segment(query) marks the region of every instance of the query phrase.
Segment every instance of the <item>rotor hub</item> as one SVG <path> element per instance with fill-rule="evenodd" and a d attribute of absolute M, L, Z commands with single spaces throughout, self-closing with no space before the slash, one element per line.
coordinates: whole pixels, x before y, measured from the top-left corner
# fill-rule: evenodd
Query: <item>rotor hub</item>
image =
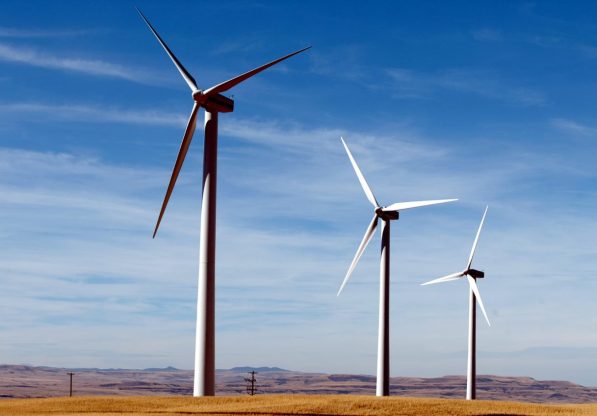
<path fill-rule="evenodd" d="M 202 90 L 197 90 L 192 93 L 193 100 L 197 102 L 198 103 L 203 103 L 205 100 L 205 95 L 204 95 Z"/>

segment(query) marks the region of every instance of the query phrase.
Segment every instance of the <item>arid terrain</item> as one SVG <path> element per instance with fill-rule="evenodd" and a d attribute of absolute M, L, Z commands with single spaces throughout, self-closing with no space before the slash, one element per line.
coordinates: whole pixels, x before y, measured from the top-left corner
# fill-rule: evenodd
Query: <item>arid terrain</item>
<path fill-rule="evenodd" d="M 0 400 L 0 415 L 45 415 L 49 416 L 74 415 L 98 416 L 125 415 L 129 416 L 146 415 L 247 415 L 274 416 L 289 415 L 362 416 L 379 415 L 405 416 L 424 415 L 428 416 L 451 415 L 505 415 L 509 416 L 522 415 L 536 416 L 597 415 L 597 404 L 554 405 L 488 401 L 479 401 L 469 402 L 462 400 L 390 397 L 386 398 L 352 395 L 264 395 L 260 396 L 191 398 L 193 397 L 97 397 Z"/>
<path fill-rule="evenodd" d="M 192 372 L 173 368 L 137 370 L 111 369 L 70 369 L 16 365 L 1 365 L 0 370 L 0 398 L 15 398 L 57 397 L 69 395 L 69 371 L 75 372 L 73 383 L 75 396 L 111 395 L 116 396 L 147 396 L 190 395 L 192 390 Z M 257 390 L 259 395 L 284 394 L 375 395 L 375 377 L 366 375 L 304 373 L 273 368 L 256 368 Z M 526 377 L 482 376 L 478 377 L 477 399 L 546 403 L 597 403 L 597 388 L 586 387 L 564 381 L 541 381 Z M 465 395 L 465 378 L 461 376 L 446 376 L 437 378 L 410 378 L 396 377 L 391 379 L 391 392 L 393 396 L 461 399 Z M 217 395 L 247 395 L 245 379 L 253 368 L 244 367 L 217 371 Z"/>

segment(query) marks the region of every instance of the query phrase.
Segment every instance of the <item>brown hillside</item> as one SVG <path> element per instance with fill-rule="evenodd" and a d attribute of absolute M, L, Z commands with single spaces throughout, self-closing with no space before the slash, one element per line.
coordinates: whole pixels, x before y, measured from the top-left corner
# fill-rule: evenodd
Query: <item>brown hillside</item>
<path fill-rule="evenodd" d="M 160 395 L 190 395 L 192 391 L 192 371 L 168 369 L 146 371 L 140 370 L 88 370 L 74 370 L 74 396 L 111 395 L 115 396 Z M 486 400 L 502 400 L 544 403 L 597 403 L 597 388 L 590 388 L 563 381 L 541 381 L 525 377 L 478 376 L 478 398 Z M 304 373 L 280 370 L 270 371 L 264 369 L 256 375 L 259 394 L 346 394 L 375 395 L 375 377 L 366 375 Z M 0 366 L 0 398 L 52 397 L 68 395 L 68 377 L 65 373 L 70 370 L 46 367 L 10 366 Z M 391 379 L 391 394 L 395 396 L 412 397 L 463 398 L 465 393 L 465 378 L 461 376 L 446 376 L 437 378 L 407 378 L 399 377 Z M 246 391 L 246 368 L 236 370 L 217 370 L 217 395 L 244 395 Z"/>

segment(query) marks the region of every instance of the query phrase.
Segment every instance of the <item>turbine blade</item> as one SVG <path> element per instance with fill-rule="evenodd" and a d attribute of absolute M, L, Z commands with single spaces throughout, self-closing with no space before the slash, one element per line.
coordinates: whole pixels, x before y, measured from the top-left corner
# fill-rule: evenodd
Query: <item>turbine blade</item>
<path fill-rule="evenodd" d="M 199 107 L 199 104 L 195 102 L 187 125 L 179 151 L 167 189 L 160 212 L 153 234 L 153 238 L 155 238 L 157 232 L 166 208 L 180 171 L 192 140 L 196 125 L 196 120 Z"/>
<path fill-rule="evenodd" d="M 479 303 L 481 309 L 488 324 L 488 326 L 491 326 L 490 322 L 486 313 L 481 297 L 475 280 L 471 276 L 467 274 L 466 276 L 469 283 L 470 287 Z"/>
<path fill-rule="evenodd" d="M 249 78 L 280 62 L 285 60 L 312 47 L 310 46 L 294 52 L 270 62 L 252 70 L 226 81 L 216 85 L 204 91 L 205 96 L 221 93 L 226 91 Z"/>
<path fill-rule="evenodd" d="M 476 249 L 478 242 L 481 230 L 487 213 L 488 207 L 487 205 L 481 221 L 481 222 L 477 231 L 477 233 L 470 253 L 468 262 L 467 266 L 467 270 L 470 269 Z"/>
<path fill-rule="evenodd" d="M 388 206 L 381 210 L 385 212 L 390 211 L 399 211 L 408 209 L 413 208 L 426 206 L 430 205 L 441 204 L 456 201 L 459 199 L 446 199 L 442 200 L 438 200 L 416 201 L 395 203 Z"/>
<path fill-rule="evenodd" d="M 377 208 L 380 206 L 367 182 L 351 152 L 343 138 L 341 136 L 341 140 L 350 160 L 350 161 L 367 198 L 374 207 Z"/>
<path fill-rule="evenodd" d="M 195 79 L 191 75 L 184 67 L 163 40 L 139 8 L 136 8 L 138 12 L 143 19 L 146 23 L 170 58 L 182 76 L 193 92 L 198 90 Z"/>
<path fill-rule="evenodd" d="M 351 264 L 345 277 L 337 294 L 339 296 L 350 277 L 365 249 L 373 236 L 378 223 L 378 219 L 377 215 L 374 215 L 373 219 L 368 227 L 364 236 L 359 246 Z"/>
<path fill-rule="evenodd" d="M 459 273 L 455 273 L 442 277 L 420 284 L 423 285 L 427 285 L 441 283 L 459 279 L 466 274 L 464 273 L 466 272 L 457 272 Z"/>

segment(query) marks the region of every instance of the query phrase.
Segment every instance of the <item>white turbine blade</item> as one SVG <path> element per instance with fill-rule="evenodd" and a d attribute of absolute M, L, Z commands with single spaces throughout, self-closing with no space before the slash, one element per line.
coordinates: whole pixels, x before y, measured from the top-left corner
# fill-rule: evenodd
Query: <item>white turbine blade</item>
<path fill-rule="evenodd" d="M 486 215 L 487 214 L 488 206 L 486 206 L 481 222 L 477 231 L 477 233 L 470 253 L 468 262 L 467 266 L 467 270 L 470 268 L 472 263 L 475 252 L 478 242 L 481 230 L 483 226 Z"/>
<path fill-rule="evenodd" d="M 457 272 L 459 273 L 455 273 L 442 277 L 420 284 L 422 285 L 427 285 L 446 282 L 460 279 L 466 273 L 462 272 Z"/>
<path fill-rule="evenodd" d="M 481 297 L 475 280 L 471 276 L 467 274 L 466 276 L 469 283 L 470 287 L 475 295 L 476 298 L 479 303 L 481 309 L 488 324 L 488 326 L 491 326 L 490 322 L 486 313 Z"/>
<path fill-rule="evenodd" d="M 382 209 L 382 211 L 399 211 L 413 208 L 426 206 L 446 203 L 456 201 L 459 199 L 446 199 L 444 200 L 438 200 L 416 201 L 395 203 L 388 206 Z"/>
<path fill-rule="evenodd" d="M 374 215 L 373 219 L 368 227 L 364 236 L 359 246 L 351 264 L 345 277 L 337 294 L 339 296 L 350 277 L 365 249 L 373 236 L 378 223 L 378 219 L 377 215 Z"/>
<path fill-rule="evenodd" d="M 226 91 L 238 84 L 255 75 L 276 64 L 302 52 L 312 47 L 310 46 L 294 52 L 270 62 L 252 70 L 226 81 L 216 85 L 204 91 L 204 95 L 208 96 L 211 95 L 221 93 Z"/>
<path fill-rule="evenodd" d="M 341 136 L 341 140 L 346 151 L 360 183 L 368 199 L 372 205 L 376 208 L 380 206 L 375 197 L 359 167 L 351 152 L 343 138 Z"/>
<path fill-rule="evenodd" d="M 176 161 L 173 170 L 170 181 L 168 186 L 154 231 L 153 238 L 155 238 L 157 232 L 166 208 L 180 171 L 192 140 L 196 125 L 196 121 L 199 104 L 195 102 L 186 128 Z"/>
<path fill-rule="evenodd" d="M 138 12 L 146 23 L 168 55 L 177 68 L 180 73 L 193 92 L 198 90 L 195 79 L 191 75 L 184 67 L 163 40 L 154 28 L 149 21 L 140 10 L 141 9 L 136 8 Z"/>

